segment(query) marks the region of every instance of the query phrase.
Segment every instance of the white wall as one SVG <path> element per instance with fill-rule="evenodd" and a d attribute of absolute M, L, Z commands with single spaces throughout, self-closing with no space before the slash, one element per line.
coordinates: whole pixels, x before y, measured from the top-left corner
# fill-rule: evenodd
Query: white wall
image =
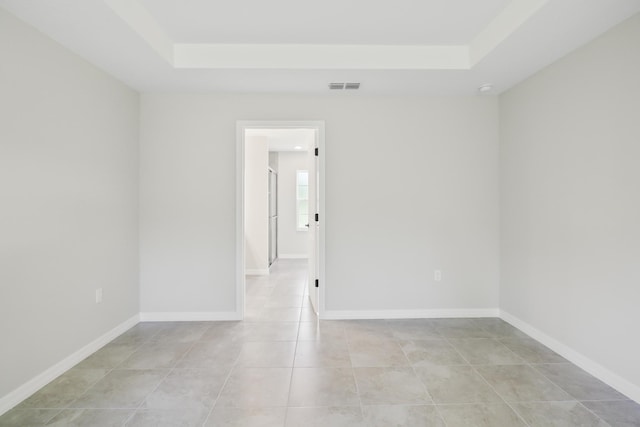
<path fill-rule="evenodd" d="M 358 310 L 494 309 L 498 304 L 498 101 L 493 97 L 428 98 L 418 97 L 315 96 L 200 94 L 144 94 L 141 98 L 141 301 L 143 312 L 227 312 L 235 310 L 235 129 L 237 120 L 325 120 L 326 128 L 326 245 L 326 305 L 329 310 Z M 432 281 L 434 268 L 443 270 L 443 282 Z"/>
<path fill-rule="evenodd" d="M 245 142 L 245 269 L 248 274 L 267 274 L 269 267 L 269 216 L 269 174 L 268 170 L 269 162 L 268 142 L 266 137 L 258 136 L 247 136 Z"/>
<path fill-rule="evenodd" d="M 280 257 L 304 258 L 308 255 L 309 243 L 308 231 L 298 231 L 296 227 L 296 172 L 299 170 L 308 170 L 308 155 L 306 151 L 304 152 L 282 152 L 278 153 L 278 163 L 279 167 L 278 182 L 278 214 L 279 218 L 278 233 L 278 251 Z"/>
<path fill-rule="evenodd" d="M 640 14 L 540 72 L 501 97 L 501 208 L 502 228 L 501 308 L 537 329 L 634 384 L 637 392 L 635 398 L 640 399 L 640 342 L 637 338 L 637 327 L 640 323 L 640 220 Z"/>
<path fill-rule="evenodd" d="M 0 8 L 0 225 L 0 400 L 10 392 L 139 312 L 137 199 L 138 191 L 138 94 L 63 48 Z M 105 301 L 98 306 L 95 302 L 95 289 L 102 287 Z"/>

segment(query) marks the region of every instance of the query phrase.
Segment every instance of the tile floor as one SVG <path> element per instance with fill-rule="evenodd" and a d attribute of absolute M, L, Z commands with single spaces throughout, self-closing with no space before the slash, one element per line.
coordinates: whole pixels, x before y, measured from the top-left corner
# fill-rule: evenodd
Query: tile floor
<path fill-rule="evenodd" d="M 247 320 L 234 322 L 141 323 L 74 367 L 0 418 L 0 426 L 177 426 L 338 427 L 449 426 L 640 426 L 640 406 L 499 319 L 444 319 L 353 321 L 317 321 L 305 295 L 306 265 L 299 261 L 279 261 L 270 277 L 247 278 Z"/>

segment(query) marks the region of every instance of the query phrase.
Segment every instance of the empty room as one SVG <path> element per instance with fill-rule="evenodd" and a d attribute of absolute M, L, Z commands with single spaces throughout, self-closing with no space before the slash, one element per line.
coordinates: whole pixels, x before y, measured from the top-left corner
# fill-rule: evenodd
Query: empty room
<path fill-rule="evenodd" d="M 640 426 L 640 78 L 640 3 L 636 0 L 328 1 L 0 0 L 0 426 L 438 427 Z"/>

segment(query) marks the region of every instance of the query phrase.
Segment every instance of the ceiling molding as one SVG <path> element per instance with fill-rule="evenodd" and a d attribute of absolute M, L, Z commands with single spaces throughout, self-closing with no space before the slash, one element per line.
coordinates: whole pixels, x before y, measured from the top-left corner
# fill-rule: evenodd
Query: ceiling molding
<path fill-rule="evenodd" d="M 174 61 L 174 43 L 165 31 L 145 8 L 137 0 L 104 0 L 107 5 L 134 31 L 152 47 L 152 49 L 173 66 Z"/>
<path fill-rule="evenodd" d="M 364 69 L 405 70 L 469 70 L 469 52 L 467 46 L 399 46 L 377 45 L 308 45 L 224 44 L 175 44 L 174 49 L 174 68 L 247 69 Z"/>
<path fill-rule="evenodd" d="M 186 44 L 174 43 L 163 28 L 137 0 L 104 0 L 107 5 L 134 31 L 162 57 L 176 69 L 259 69 L 320 70 L 324 69 L 349 70 L 469 70 L 486 56 L 528 20 L 550 0 L 514 0 L 498 15 L 467 45 L 436 46 L 432 45 L 339 45 L 301 44 L 220 44 L 210 43 Z"/>
<path fill-rule="evenodd" d="M 539 11 L 539 10 L 551 0 L 515 0 L 510 3 L 473 39 L 469 45 L 470 59 L 470 66 L 472 67 L 478 63 Z"/>

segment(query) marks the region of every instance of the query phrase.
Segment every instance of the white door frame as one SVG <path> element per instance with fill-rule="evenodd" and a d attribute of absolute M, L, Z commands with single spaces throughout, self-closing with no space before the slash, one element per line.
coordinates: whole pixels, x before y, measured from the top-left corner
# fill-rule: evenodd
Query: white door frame
<path fill-rule="evenodd" d="M 325 290 L 326 284 L 324 279 L 325 247 L 325 183 L 324 179 L 325 173 L 325 121 L 236 121 L 236 128 L 236 256 L 236 317 L 244 320 L 245 304 L 245 267 L 244 192 L 245 168 L 245 129 L 316 129 L 316 139 L 315 143 L 319 151 L 319 195 L 320 205 L 319 209 L 320 225 L 318 236 L 319 243 L 318 260 L 318 277 L 320 285 L 318 295 L 319 318 L 322 318 L 325 310 Z"/>

